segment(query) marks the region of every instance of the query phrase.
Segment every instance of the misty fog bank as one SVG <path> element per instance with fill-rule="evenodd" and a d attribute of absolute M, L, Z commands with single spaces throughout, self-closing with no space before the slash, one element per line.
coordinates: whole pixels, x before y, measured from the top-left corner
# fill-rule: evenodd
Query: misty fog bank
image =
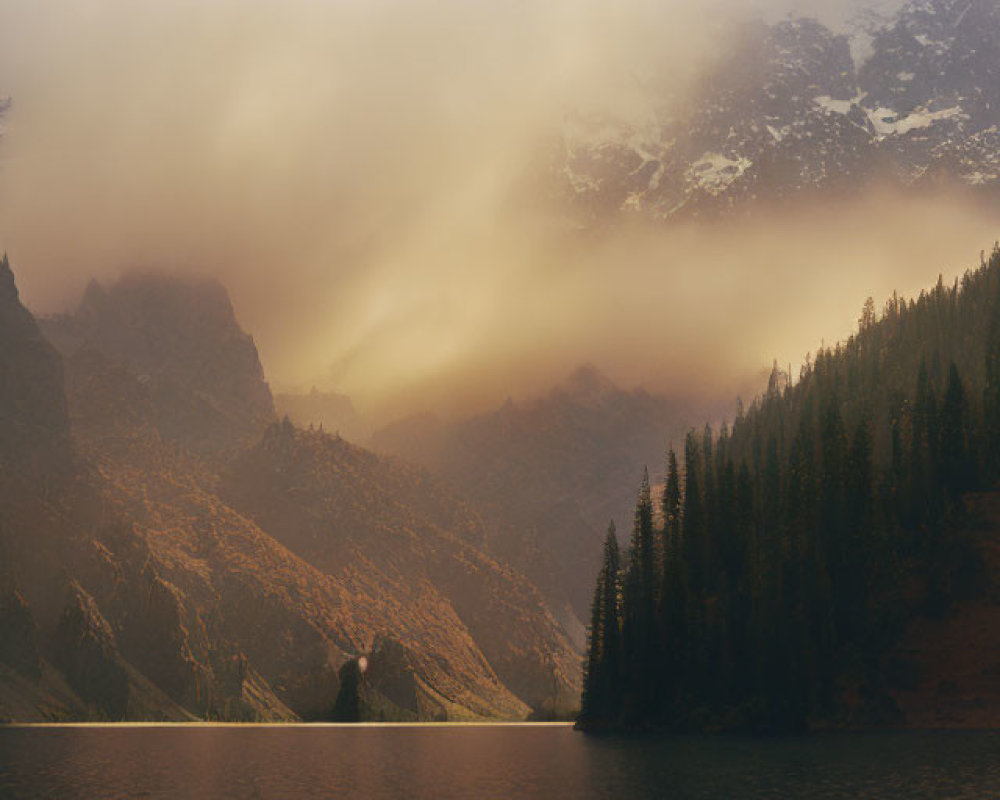
<path fill-rule="evenodd" d="M 255 336 L 268 377 L 276 390 L 324 389 L 350 394 L 361 411 L 383 419 L 420 410 L 465 411 L 544 390 L 582 362 L 592 362 L 619 383 L 687 396 L 730 396 L 754 383 L 772 359 L 796 365 L 806 353 L 849 334 L 867 295 L 911 294 L 973 266 L 998 235 L 997 213 L 949 195 L 912 197 L 882 193 L 729 222 L 577 232 L 540 196 L 532 172 L 567 113 L 578 109 L 641 116 L 658 97 L 683 95 L 693 75 L 725 44 L 728 16 L 748 8 L 734 0 L 699 9 L 680 2 L 473 4 L 451 1 L 358 3 L 106 2 L 37 4 L 15 0 L 0 8 L 0 94 L 14 97 L 0 145 L 0 245 L 9 252 L 27 305 L 44 314 L 73 306 L 91 277 L 109 280 L 134 267 L 216 277 L 229 288 L 241 323 Z M 843 11 L 843 5 L 814 3 L 820 12 Z M 785 3 L 756 3 L 773 13 Z"/>

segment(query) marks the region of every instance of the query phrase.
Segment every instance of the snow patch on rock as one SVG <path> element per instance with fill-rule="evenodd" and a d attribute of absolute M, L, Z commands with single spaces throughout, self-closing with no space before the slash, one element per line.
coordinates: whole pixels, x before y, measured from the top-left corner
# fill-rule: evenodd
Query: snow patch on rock
<path fill-rule="evenodd" d="M 723 154 L 715 152 L 706 152 L 690 166 L 685 175 L 688 181 L 697 184 L 710 193 L 717 194 L 725 189 L 748 170 L 753 165 L 749 159 L 742 157 L 731 158 Z"/>

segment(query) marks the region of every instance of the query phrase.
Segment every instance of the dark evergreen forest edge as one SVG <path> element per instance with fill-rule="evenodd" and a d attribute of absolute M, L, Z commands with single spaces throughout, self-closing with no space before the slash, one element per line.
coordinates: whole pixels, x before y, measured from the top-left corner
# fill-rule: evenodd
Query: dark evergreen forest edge
<path fill-rule="evenodd" d="M 806 359 L 797 382 L 775 366 L 766 392 L 728 426 L 687 434 L 681 463 L 672 447 L 668 453 L 663 498 L 654 502 L 647 474 L 642 481 L 629 548 L 622 556 L 612 522 L 593 599 L 579 726 L 584 729 L 738 730 L 787 732 L 832 725 L 894 725 L 901 719 L 890 690 L 895 679 L 889 650 L 915 618 L 944 616 L 989 581 L 980 544 L 989 533 L 969 499 L 994 489 L 1000 476 L 1000 248 L 991 257 L 950 287 L 941 282 L 911 301 L 892 296 L 879 317 L 869 298 L 852 338 Z"/>

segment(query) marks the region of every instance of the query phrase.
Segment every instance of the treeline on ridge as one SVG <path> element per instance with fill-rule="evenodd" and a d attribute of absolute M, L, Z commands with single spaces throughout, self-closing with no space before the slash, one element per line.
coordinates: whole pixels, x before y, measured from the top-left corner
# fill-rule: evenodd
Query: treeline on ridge
<path fill-rule="evenodd" d="M 680 463 L 670 449 L 662 498 L 654 503 L 647 474 L 642 481 L 629 547 L 621 554 L 612 522 L 594 595 L 579 726 L 585 729 L 637 728 L 795 731 L 819 722 L 890 722 L 895 712 L 884 656 L 912 617 L 944 613 L 983 577 L 964 495 L 994 486 L 1000 475 L 1000 248 L 951 287 L 941 283 L 915 300 L 889 299 L 879 317 L 869 298 L 853 337 L 806 360 L 797 383 L 775 366 L 766 393 L 718 432 L 688 433 Z"/>

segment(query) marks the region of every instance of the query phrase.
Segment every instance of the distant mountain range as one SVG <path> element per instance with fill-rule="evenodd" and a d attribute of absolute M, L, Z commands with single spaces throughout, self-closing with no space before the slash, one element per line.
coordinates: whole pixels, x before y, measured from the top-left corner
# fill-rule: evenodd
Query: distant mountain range
<path fill-rule="evenodd" d="M 364 654 L 369 662 L 365 692 L 367 717 L 403 719 L 524 718 L 532 709 L 566 713 L 579 690 L 579 659 L 535 588 L 521 573 L 482 550 L 486 530 L 476 513 L 424 472 L 372 454 L 331 435 L 278 422 L 253 342 L 240 328 L 221 286 L 135 274 L 110 287 L 91 286 L 76 312 L 37 322 L 21 304 L 6 259 L 0 271 L 0 582 L 0 720 L 212 718 L 242 720 L 330 719 L 345 666 Z"/>
<path fill-rule="evenodd" d="M 569 119 L 551 166 L 556 195 L 568 200 L 581 224 L 588 225 L 633 216 L 658 220 L 709 217 L 794 198 L 853 192 L 875 182 L 918 188 L 949 184 L 995 198 L 1000 197 L 1000 6 L 993 0 L 913 0 L 859 11 L 839 33 L 810 18 L 790 18 L 770 25 L 762 22 L 745 27 L 684 99 L 655 98 L 643 121 L 578 115 Z"/>

